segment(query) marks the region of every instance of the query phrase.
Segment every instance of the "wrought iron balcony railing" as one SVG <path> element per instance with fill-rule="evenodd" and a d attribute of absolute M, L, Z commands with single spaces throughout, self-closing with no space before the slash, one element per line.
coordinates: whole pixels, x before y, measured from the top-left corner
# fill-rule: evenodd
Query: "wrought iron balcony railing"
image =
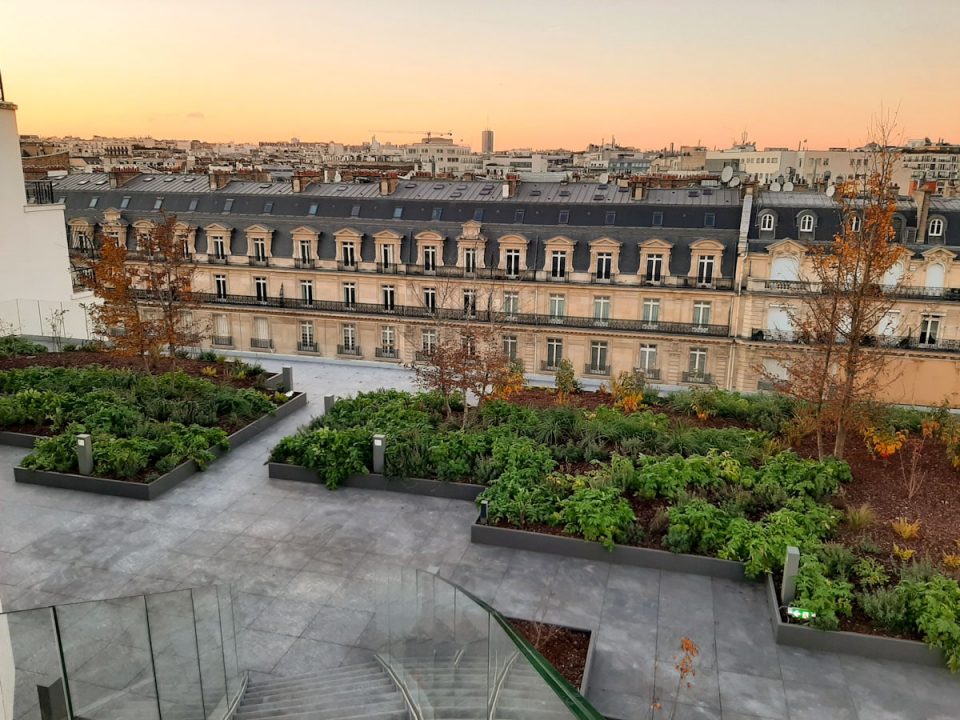
<path fill-rule="evenodd" d="M 375 350 L 375 357 L 382 359 L 399 359 L 399 353 L 396 348 L 376 347 Z"/>
<path fill-rule="evenodd" d="M 251 338 L 250 342 L 251 348 L 256 349 L 273 349 L 273 343 L 271 339 L 263 338 Z"/>
<path fill-rule="evenodd" d="M 259 267 L 268 267 L 270 263 L 269 258 L 265 257 L 249 256 L 248 258 L 248 262 L 250 266 Z"/>
<path fill-rule="evenodd" d="M 228 256 L 224 255 L 216 255 L 212 254 L 207 256 L 207 262 L 210 264 L 227 265 L 229 261 Z"/>
<path fill-rule="evenodd" d="M 212 338 L 212 344 L 217 346 L 226 347 L 233 347 L 233 340 L 232 336 L 228 335 L 213 335 Z"/>
<path fill-rule="evenodd" d="M 318 347 L 316 342 L 309 342 L 298 341 L 297 349 L 301 352 L 310 352 L 314 353 L 318 352 Z"/>
<path fill-rule="evenodd" d="M 34 205 L 42 205 L 55 204 L 56 201 L 53 189 L 52 181 L 33 181 L 25 183 L 25 192 L 27 204 Z"/>
<path fill-rule="evenodd" d="M 315 260 L 308 258 L 295 258 L 295 267 L 301 269 L 311 269 L 315 267 Z"/>
<path fill-rule="evenodd" d="M 585 364 L 584 373 L 588 375 L 609 376 L 611 373 L 611 367 L 608 365 L 597 365 L 590 363 Z"/>
<path fill-rule="evenodd" d="M 360 347 L 355 345 L 348 346 L 344 345 L 337 345 L 337 355 L 353 356 L 360 357 L 361 353 Z"/>
<path fill-rule="evenodd" d="M 646 380 L 661 380 L 660 368 L 635 368 L 634 370 L 635 374 L 642 376 Z"/>
<path fill-rule="evenodd" d="M 696 384 L 713 384 L 713 378 L 712 374 L 698 371 L 684 371 L 682 374 L 682 382 Z"/>

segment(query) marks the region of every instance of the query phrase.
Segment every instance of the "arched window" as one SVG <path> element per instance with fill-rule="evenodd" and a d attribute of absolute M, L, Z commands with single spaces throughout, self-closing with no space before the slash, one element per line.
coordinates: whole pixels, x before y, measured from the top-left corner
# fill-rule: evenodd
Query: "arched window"
<path fill-rule="evenodd" d="M 940 218 L 934 218 L 929 221 L 928 230 L 928 236 L 932 238 L 941 238 L 944 233 L 944 221 Z"/>
<path fill-rule="evenodd" d="M 760 216 L 760 231 L 773 231 L 775 222 L 774 215 L 770 213 L 767 213 Z"/>
<path fill-rule="evenodd" d="M 799 227 L 800 232 L 813 232 L 814 228 L 814 217 L 809 214 L 801 215 Z"/>

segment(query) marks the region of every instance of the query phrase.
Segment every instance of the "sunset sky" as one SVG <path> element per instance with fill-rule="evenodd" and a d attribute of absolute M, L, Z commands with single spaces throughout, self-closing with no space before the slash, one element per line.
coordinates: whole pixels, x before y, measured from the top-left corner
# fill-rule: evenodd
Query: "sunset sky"
<path fill-rule="evenodd" d="M 20 132 L 50 135 L 139 135 L 225 141 L 289 140 L 360 142 L 375 134 L 382 140 L 410 143 L 419 137 L 385 130 L 445 130 L 477 149 L 486 123 L 495 130 L 497 147 L 579 148 L 615 134 L 619 143 L 651 148 L 680 143 L 726 146 L 744 131 L 761 146 L 793 146 L 807 138 L 809 148 L 861 145 L 871 119 L 882 107 L 898 109 L 901 136 L 960 141 L 960 0 L 482 0 L 349 0 L 1 0 L 0 5 L 0 67 L 8 100 L 18 104 Z"/>

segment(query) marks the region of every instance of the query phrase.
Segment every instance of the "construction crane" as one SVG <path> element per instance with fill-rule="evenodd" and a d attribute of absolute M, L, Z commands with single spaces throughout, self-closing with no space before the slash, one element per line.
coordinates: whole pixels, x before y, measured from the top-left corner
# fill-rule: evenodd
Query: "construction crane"
<path fill-rule="evenodd" d="M 438 137 L 452 137 L 453 135 L 452 131 L 444 132 L 440 132 L 428 130 L 368 130 L 368 132 L 383 134 L 417 134 L 422 136 L 424 135 L 428 138 L 435 136 Z"/>

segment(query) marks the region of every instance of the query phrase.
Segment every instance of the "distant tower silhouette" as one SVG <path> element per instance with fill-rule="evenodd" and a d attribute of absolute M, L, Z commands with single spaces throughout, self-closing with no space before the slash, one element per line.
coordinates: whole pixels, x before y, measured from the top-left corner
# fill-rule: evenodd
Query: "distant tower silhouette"
<path fill-rule="evenodd" d="M 482 130 L 481 150 L 483 154 L 492 154 L 494 151 L 494 131 L 489 129 Z"/>

